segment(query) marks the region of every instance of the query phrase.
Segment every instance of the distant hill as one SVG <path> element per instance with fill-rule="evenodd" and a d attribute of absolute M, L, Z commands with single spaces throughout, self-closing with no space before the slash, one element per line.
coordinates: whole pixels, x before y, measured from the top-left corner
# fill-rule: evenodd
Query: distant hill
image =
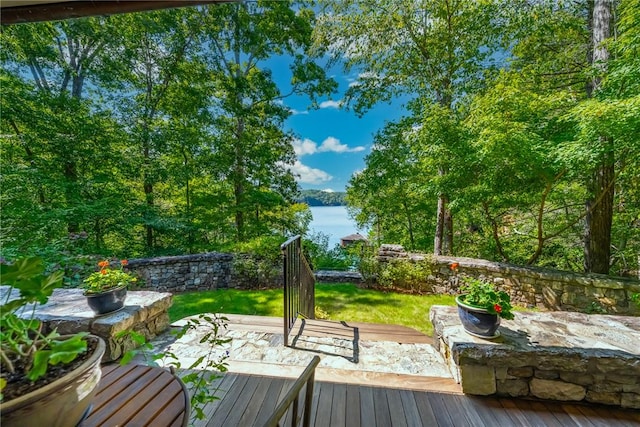
<path fill-rule="evenodd" d="M 345 199 L 346 193 L 344 192 L 332 192 L 321 190 L 302 190 L 300 196 L 297 201 L 301 203 L 305 203 L 311 206 L 339 206 L 346 205 Z"/>

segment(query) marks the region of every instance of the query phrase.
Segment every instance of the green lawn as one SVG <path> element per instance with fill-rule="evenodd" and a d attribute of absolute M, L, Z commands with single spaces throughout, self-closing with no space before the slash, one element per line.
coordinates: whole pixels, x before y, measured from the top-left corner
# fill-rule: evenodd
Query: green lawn
<path fill-rule="evenodd" d="M 438 295 L 420 296 L 357 288 L 354 284 L 316 284 L 316 308 L 325 313 L 327 319 L 403 325 L 413 328 L 431 336 L 434 331 L 428 317 L 431 305 L 455 305 L 454 296 L 446 295 Z M 206 291 L 174 295 L 174 304 L 168 312 L 172 321 L 188 316 L 205 312 L 273 316 L 283 316 L 283 299 L 282 290 L 254 290 L 250 291 L 229 289 L 230 290 Z"/>

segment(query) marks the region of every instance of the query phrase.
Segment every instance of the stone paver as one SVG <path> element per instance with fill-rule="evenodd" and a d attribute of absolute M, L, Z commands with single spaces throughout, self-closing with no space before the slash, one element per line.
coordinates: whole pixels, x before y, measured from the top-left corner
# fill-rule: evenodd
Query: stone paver
<path fill-rule="evenodd" d="M 304 367 L 315 354 L 321 357 L 320 369 L 324 368 L 351 371 L 421 376 L 428 377 L 453 378 L 442 357 L 431 344 L 402 344 L 386 341 L 357 341 L 357 345 L 351 340 L 337 338 L 308 336 L 303 335 L 293 342 L 294 347 L 284 347 L 282 334 L 236 330 L 231 327 L 222 333 L 224 338 L 231 338 L 231 342 L 223 345 L 215 350 L 215 358 L 219 357 L 228 352 L 228 360 L 230 371 L 235 372 L 242 370 L 245 362 L 250 362 L 289 367 Z M 209 345 L 199 342 L 209 328 L 202 326 L 189 332 L 178 340 L 170 333 L 164 333 L 153 341 L 154 351 L 170 351 L 178 357 L 183 367 L 191 364 L 208 351 Z"/>

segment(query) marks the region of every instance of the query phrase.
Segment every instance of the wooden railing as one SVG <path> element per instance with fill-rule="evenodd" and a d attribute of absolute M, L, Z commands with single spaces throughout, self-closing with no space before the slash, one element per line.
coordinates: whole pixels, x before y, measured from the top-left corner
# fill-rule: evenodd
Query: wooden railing
<path fill-rule="evenodd" d="M 289 346 L 289 334 L 295 323 L 299 315 L 311 319 L 315 319 L 315 277 L 302 251 L 301 236 L 295 236 L 281 245 L 281 250 L 283 254 L 284 294 L 284 342 L 285 346 Z"/>
<path fill-rule="evenodd" d="M 311 425 L 310 420 L 315 374 L 315 369 L 321 360 L 318 356 L 314 356 L 311 361 L 277 407 L 273 414 L 265 424 L 264 427 L 275 427 L 280 425 L 279 421 L 286 413 L 289 407 L 292 407 L 291 427 L 298 427 L 300 419 L 299 400 L 299 395 L 305 383 L 306 385 L 304 404 L 302 411 L 302 427 L 308 427 Z"/>

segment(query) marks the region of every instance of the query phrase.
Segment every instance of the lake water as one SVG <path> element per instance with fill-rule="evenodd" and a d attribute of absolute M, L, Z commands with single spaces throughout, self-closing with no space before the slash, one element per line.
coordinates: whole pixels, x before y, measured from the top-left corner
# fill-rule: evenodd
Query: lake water
<path fill-rule="evenodd" d="M 345 206 L 319 206 L 315 207 L 310 207 L 313 217 L 309 228 L 312 232 L 316 233 L 320 232 L 329 236 L 329 249 L 340 243 L 340 238 L 359 232 L 366 236 L 366 232 L 361 229 L 358 229 L 356 223 L 350 219 Z"/>

